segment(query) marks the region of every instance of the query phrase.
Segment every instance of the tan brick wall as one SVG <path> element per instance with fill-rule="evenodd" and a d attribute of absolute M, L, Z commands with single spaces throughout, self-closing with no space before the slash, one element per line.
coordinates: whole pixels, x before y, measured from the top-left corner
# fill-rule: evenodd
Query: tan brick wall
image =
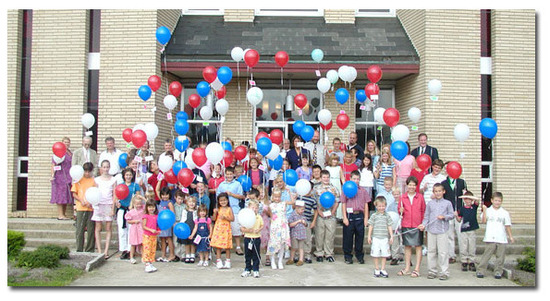
<path fill-rule="evenodd" d="M 331 23 L 350 24 L 354 24 L 355 22 L 355 10 L 353 9 L 325 9 L 324 11 L 324 15 L 326 23 Z"/>
<path fill-rule="evenodd" d="M 235 70 L 233 79 L 227 86 L 227 90 L 225 98 L 229 104 L 229 110 L 225 116 L 226 120 L 223 126 L 223 136 L 230 138 L 235 142 L 235 146 L 239 145 L 241 141 L 253 141 L 253 114 L 252 116 L 253 106 L 248 101 L 246 97 L 246 76 L 243 77 L 242 68 L 241 69 L 241 78 L 237 78 Z M 240 81 L 240 91 L 239 91 L 237 79 Z"/>
<path fill-rule="evenodd" d="M 535 10 L 492 10 L 491 16 L 492 46 L 491 50 L 492 60 L 492 94 L 493 116 L 498 126 L 498 132 L 493 141 L 494 156 L 493 161 L 493 191 L 501 191 L 505 197 L 503 207 L 510 211 L 513 222 L 520 223 L 535 223 L 535 192 L 536 182 L 534 170 L 536 170 L 535 152 L 536 140 L 535 132 L 536 122 L 535 108 L 536 102 L 536 67 L 535 63 L 536 55 L 536 41 Z"/>
<path fill-rule="evenodd" d="M 253 9 L 225 9 L 224 12 L 224 21 L 227 22 L 253 22 L 254 20 L 255 14 L 255 10 Z"/>

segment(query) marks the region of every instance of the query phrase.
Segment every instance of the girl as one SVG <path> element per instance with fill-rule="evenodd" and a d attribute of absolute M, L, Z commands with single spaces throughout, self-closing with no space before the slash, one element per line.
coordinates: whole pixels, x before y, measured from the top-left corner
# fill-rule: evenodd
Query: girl
<path fill-rule="evenodd" d="M 294 195 L 286 185 L 286 184 L 283 179 L 283 176 L 278 176 L 280 177 L 277 177 L 274 183 L 275 187 L 274 189 L 277 188 L 281 191 L 281 201 L 286 203 L 288 201 L 288 205 L 286 209 L 286 214 L 287 218 L 289 217 L 293 210 L 292 205 L 294 204 L 291 200 L 293 195 Z"/>
<path fill-rule="evenodd" d="M 157 260 L 163 262 L 171 262 L 175 260 L 175 254 L 173 241 L 172 236 L 172 227 L 168 228 L 168 229 L 160 231 L 159 235 L 161 243 L 161 248 L 162 256 Z M 159 213 L 165 210 L 170 210 L 173 212 L 175 211 L 172 203 L 170 200 L 170 190 L 166 187 L 161 188 L 160 196 L 161 200 L 158 206 L 158 213 Z M 167 244 L 169 249 L 169 258 L 166 258 L 166 250 Z"/>
<path fill-rule="evenodd" d="M 292 203 L 288 202 L 282 202 L 281 199 L 282 191 L 278 188 L 274 188 L 272 195 L 272 201 L 268 208 L 266 208 L 270 213 L 271 218 L 269 242 L 266 255 L 273 256 L 278 253 L 278 265 L 275 259 L 271 262 L 272 269 L 284 269 L 283 264 L 284 253 L 290 248 L 290 237 L 289 228 L 286 215 L 286 207 Z"/>
<path fill-rule="evenodd" d="M 260 192 L 259 203 L 260 201 L 260 214 L 263 220 L 264 226 L 260 234 L 260 238 L 261 242 L 260 247 L 261 250 L 267 250 L 269 240 L 270 224 L 271 215 L 269 210 L 266 208 L 269 207 L 270 201 L 267 194 L 263 188 Z M 265 261 L 266 266 L 271 266 L 270 256 L 266 254 L 266 263 Z"/>
<path fill-rule="evenodd" d="M 303 155 L 301 159 L 301 166 L 296 169 L 297 174 L 299 179 L 303 179 L 310 180 L 311 178 L 312 173 L 311 162 L 308 156 Z"/>
<path fill-rule="evenodd" d="M 263 184 L 264 173 L 263 171 L 259 169 L 259 161 L 256 157 L 251 157 L 249 160 L 249 167 L 247 173 L 247 174 L 250 178 L 252 182 L 252 187 L 255 188 Z"/>
<path fill-rule="evenodd" d="M 215 204 L 216 200 L 215 198 L 216 192 L 217 189 L 220 184 L 225 181 L 221 165 L 219 164 L 215 164 L 217 165 L 213 165 L 213 170 L 211 174 L 212 175 L 208 182 L 208 190 L 210 198 L 210 204 Z M 215 206 L 211 205 L 209 209 L 208 217 L 213 215 L 213 210 Z"/>
<path fill-rule="evenodd" d="M 329 158 L 329 166 L 324 167 L 330 174 L 330 183 L 337 189 L 340 194 L 341 191 L 341 184 L 342 186 L 341 179 L 343 178 L 343 174 L 342 169 L 339 163 L 339 158 L 336 154 L 332 154 Z"/>
<path fill-rule="evenodd" d="M 98 205 L 94 206 L 94 212 L 92 217 L 92 221 L 95 221 L 95 238 L 98 251 L 101 254 L 101 239 L 102 223 L 105 222 L 106 238 L 104 253 L 105 259 L 109 259 L 108 251 L 110 243 L 112 232 L 111 228 L 114 214 L 115 214 L 115 206 L 114 206 L 116 198 L 113 193 L 116 186 L 116 179 L 109 174 L 110 166 L 110 161 L 106 160 L 101 162 L 100 170 L 101 176 L 95 177 L 95 183 L 101 192 L 101 199 Z"/>
<path fill-rule="evenodd" d="M 415 161 L 415 157 L 410 154 L 410 145 L 406 142 L 409 151 L 407 155 L 400 161 L 394 159 L 394 163 L 396 168 L 396 184 L 402 191 L 406 191 L 406 180 L 411 174 L 411 172 L 414 167 Z"/>
<path fill-rule="evenodd" d="M 369 140 L 367 143 L 367 149 L 365 153 L 369 153 L 372 159 L 372 166 L 376 166 L 380 157 L 380 151 L 377 146 L 375 141 L 373 140 Z"/>
<path fill-rule="evenodd" d="M 157 246 L 157 236 L 160 231 L 157 225 L 158 210 L 157 206 L 155 202 L 146 202 L 146 214 L 143 215 L 142 223 L 143 233 L 142 241 L 143 249 L 142 260 L 145 264 L 145 272 L 149 272 L 147 273 L 158 271 L 152 264 L 152 262 L 155 262 L 155 254 Z"/>
<path fill-rule="evenodd" d="M 194 219 L 194 227 L 190 236 L 190 237 L 194 237 L 196 233 L 196 235 L 200 236 L 200 240 L 197 244 L 196 250 L 199 252 L 199 261 L 198 266 L 202 266 L 207 267 L 209 264 L 208 257 L 210 249 L 209 238 L 212 232 L 211 219 L 207 217 L 208 211 L 207 207 L 203 204 L 200 204 L 198 211 L 198 219 Z"/>
<path fill-rule="evenodd" d="M 195 220 L 197 219 L 197 214 L 196 209 L 197 199 L 193 196 L 186 198 L 186 209 L 182 212 L 181 217 L 180 223 L 186 223 L 190 229 L 194 228 L 195 224 Z M 185 246 L 185 254 L 186 252 L 184 263 L 195 263 L 195 247 L 191 238 L 193 236 L 189 236 L 189 238 L 183 239 L 178 238 L 177 242 Z"/>
<path fill-rule="evenodd" d="M 69 172 L 71 167 L 72 155 L 70 148 L 70 139 L 67 137 L 63 137 L 62 142 L 66 147 L 66 153 L 61 162 L 57 158 L 52 158 L 51 167 L 51 197 L 50 204 L 57 204 L 58 220 L 69 220 L 70 218 L 66 216 L 66 209 L 68 204 L 73 204 L 73 200 L 71 192 L 72 179 Z"/>
<path fill-rule="evenodd" d="M 393 179 L 392 186 L 395 186 L 396 179 L 395 166 L 392 160 L 390 151 L 383 149 L 382 154 L 373 172 L 374 175 L 377 180 L 376 181 L 377 191 L 383 191 L 384 187 L 384 177 L 390 177 Z"/>
<path fill-rule="evenodd" d="M 361 163 L 359 170 L 361 175 L 360 178 L 359 186 L 363 187 L 368 193 L 370 199 L 372 199 L 373 195 L 374 177 L 372 167 L 372 162 L 370 153 L 365 152 L 364 157 Z M 369 211 L 374 210 L 373 202 L 369 202 Z"/>
<path fill-rule="evenodd" d="M 129 192 L 128 196 L 122 200 L 117 200 L 115 195 L 115 203 L 117 215 L 117 220 L 119 243 L 119 251 L 121 251 L 120 259 L 129 259 L 129 254 L 130 248 L 129 243 L 128 228 L 125 221 L 124 217 L 129 207 L 132 197 L 137 194 L 141 196 L 141 189 L 139 185 L 135 181 L 135 172 L 130 168 L 125 168 L 122 172 L 122 177 L 124 181 L 123 185 L 124 184 L 128 186 Z"/>
<path fill-rule="evenodd" d="M 214 230 L 210 234 L 211 241 L 210 246 L 216 248 L 217 261 L 216 265 L 218 269 L 227 268 L 227 269 L 231 267 L 230 255 L 232 247 L 232 239 L 231 222 L 235 220 L 231 207 L 229 207 L 229 202 L 228 193 L 223 192 L 218 195 L 216 208 L 214 210 L 213 219 L 215 222 Z M 226 260 L 225 265 L 222 263 L 221 256 L 222 250 L 225 250 L 226 256 Z"/>
<path fill-rule="evenodd" d="M 156 189 L 157 186 L 159 181 L 159 177 L 160 171 L 157 162 L 157 161 L 152 160 L 154 161 L 149 161 L 149 172 L 147 175 L 148 178 L 146 183 L 152 187 L 152 189 Z M 156 193 L 155 192 L 154 197 L 154 198 L 157 203 L 160 202 L 160 199 Z"/>
<path fill-rule="evenodd" d="M 139 195 L 135 195 L 132 199 L 129 210 L 125 215 L 125 219 L 130 226 L 129 233 L 129 239 L 131 247 L 130 252 L 130 263 L 135 265 L 136 261 L 134 258 L 136 251 L 138 251 L 142 243 L 143 236 L 143 232 L 142 221 L 144 213 L 144 205 L 146 200 L 143 196 Z"/>

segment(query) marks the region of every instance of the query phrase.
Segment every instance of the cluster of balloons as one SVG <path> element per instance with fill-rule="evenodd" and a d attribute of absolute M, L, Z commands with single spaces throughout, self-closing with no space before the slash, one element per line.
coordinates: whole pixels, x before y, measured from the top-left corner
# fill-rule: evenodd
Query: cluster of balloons
<path fill-rule="evenodd" d="M 313 138 L 315 130 L 312 126 L 305 124 L 306 123 L 298 119 L 293 125 L 293 130 L 295 134 L 300 136 L 304 141 L 308 142 Z"/>
<path fill-rule="evenodd" d="M 123 130 L 122 135 L 124 140 L 128 143 L 132 143 L 136 148 L 140 148 L 144 145 L 146 141 L 153 141 L 158 135 L 159 131 L 158 127 L 155 123 L 151 122 L 144 124 L 139 124 L 135 125 L 133 129 L 127 128 Z"/>

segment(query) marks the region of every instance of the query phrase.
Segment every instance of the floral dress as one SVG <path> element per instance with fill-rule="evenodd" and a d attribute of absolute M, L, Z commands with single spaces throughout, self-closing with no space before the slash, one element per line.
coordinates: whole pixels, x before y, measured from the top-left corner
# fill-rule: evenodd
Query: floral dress
<path fill-rule="evenodd" d="M 210 244 L 211 247 L 222 249 L 232 249 L 232 236 L 231 225 L 229 221 L 221 218 L 222 216 L 229 217 L 231 213 L 231 207 L 227 206 L 219 209 L 218 214 L 213 231 L 212 238 Z"/>
<path fill-rule="evenodd" d="M 290 235 L 289 228 L 286 216 L 286 203 L 282 202 L 277 203 L 271 203 L 269 206 L 271 210 L 271 217 L 270 234 L 268 246 L 266 255 L 273 255 L 281 251 L 286 251 L 290 246 Z M 282 246 L 285 250 L 280 250 Z"/>

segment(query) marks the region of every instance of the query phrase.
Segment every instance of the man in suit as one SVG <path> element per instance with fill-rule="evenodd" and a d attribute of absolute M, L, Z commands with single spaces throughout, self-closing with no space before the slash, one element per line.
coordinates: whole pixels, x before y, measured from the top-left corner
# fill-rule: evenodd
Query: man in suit
<path fill-rule="evenodd" d="M 445 180 L 441 182 L 445 190 L 444 199 L 449 200 L 452 204 L 453 210 L 455 214 L 455 218 L 449 221 L 449 228 L 447 232 L 448 242 L 449 263 L 456 263 L 455 242 L 455 236 L 460 246 L 460 241 L 461 223 L 456 220 L 457 213 L 459 209 L 463 207 L 463 202 L 460 196 L 462 196 L 467 189 L 466 183 L 462 178 L 453 179 L 447 176 Z"/>
<path fill-rule="evenodd" d="M 364 157 L 364 150 L 361 146 L 357 144 L 358 138 L 357 133 L 355 132 L 351 132 L 349 136 L 349 144 L 347 147 L 348 150 L 355 149 L 357 154 L 358 154 L 357 159 L 361 160 L 362 161 Z"/>
<path fill-rule="evenodd" d="M 317 165 L 321 166 L 322 170 L 325 166 L 326 153 L 326 149 L 325 146 L 320 143 L 320 134 L 318 130 L 316 130 L 313 137 L 309 142 L 305 143 L 304 148 L 308 150 L 311 156 L 312 165 Z"/>
<path fill-rule="evenodd" d="M 438 152 L 437 148 L 427 145 L 427 135 L 424 133 L 422 133 L 418 135 L 418 139 L 419 145 L 418 147 L 411 151 L 411 156 L 412 155 L 416 158 L 420 155 L 425 154 L 429 155 L 433 163 L 434 160 L 439 158 L 438 156 Z"/>
<path fill-rule="evenodd" d="M 97 165 L 98 159 L 96 151 L 90 148 L 92 144 L 92 137 L 87 136 L 82 139 L 82 148 L 75 150 L 72 159 L 72 165 L 78 165 L 83 166 L 83 164 L 89 162 L 94 165 L 93 171 L 93 175 L 98 175 L 98 163 Z"/>

